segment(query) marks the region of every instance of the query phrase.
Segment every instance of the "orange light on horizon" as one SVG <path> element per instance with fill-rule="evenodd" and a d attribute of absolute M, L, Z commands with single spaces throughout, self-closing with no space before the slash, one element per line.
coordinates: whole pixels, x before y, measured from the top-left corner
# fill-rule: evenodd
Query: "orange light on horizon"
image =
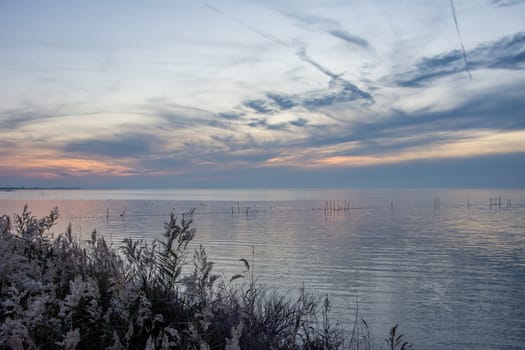
<path fill-rule="evenodd" d="M 407 148 L 396 153 L 391 152 L 366 155 L 330 155 L 331 152 L 326 149 L 299 149 L 294 152 L 287 150 L 283 151 L 280 155 L 267 160 L 262 164 L 267 167 L 280 166 L 290 166 L 302 168 L 343 167 L 358 167 L 397 163 L 417 160 L 432 159 L 462 158 L 521 152 L 525 152 L 525 131 L 516 131 L 493 133 L 486 131 L 481 131 L 458 135 L 458 139 L 440 143 L 429 144 L 416 147 Z"/>
<path fill-rule="evenodd" d="M 26 175 L 36 176 L 45 179 L 60 178 L 64 173 L 71 176 L 92 175 L 121 176 L 128 176 L 135 173 L 131 167 L 114 163 L 107 161 L 94 160 L 90 159 L 66 158 L 45 158 L 13 157 L 3 161 L 4 168 L 1 172 L 13 176 L 28 176 Z"/>

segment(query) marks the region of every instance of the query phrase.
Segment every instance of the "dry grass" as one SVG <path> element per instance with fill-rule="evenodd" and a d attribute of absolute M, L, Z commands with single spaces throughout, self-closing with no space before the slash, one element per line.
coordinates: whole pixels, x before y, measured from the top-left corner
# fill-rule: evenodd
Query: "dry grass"
<path fill-rule="evenodd" d="M 343 336 L 344 332 L 330 319 L 330 299 L 316 297 L 302 288 L 297 299 L 292 300 L 280 292 L 265 288 L 257 283 L 253 271 L 253 251 L 251 264 L 245 259 L 240 259 L 240 273 L 227 282 L 213 272 L 213 263 L 209 261 L 205 249 L 201 246 L 191 253 L 187 246 L 196 233 L 192 227 L 193 211 L 186 213 L 179 219 L 173 214 L 165 225 L 165 238 L 148 244 L 140 240 L 126 239 L 118 250 L 112 248 L 95 231 L 87 243 L 80 243 L 74 239 L 70 229 L 56 236 L 50 231 L 58 216 L 58 210 L 54 209 L 47 217 L 39 218 L 33 217 L 26 207 L 21 215 L 0 216 L 0 349 L 228 349 L 374 349 L 367 322 L 356 315 L 354 328 L 349 339 Z M 410 345 L 397 335 L 397 325 L 392 328 L 386 342 L 389 349 L 407 350 Z M 193 264 L 192 272 L 187 275 L 181 274 L 186 264 Z M 232 282 L 243 277 L 246 283 Z"/>

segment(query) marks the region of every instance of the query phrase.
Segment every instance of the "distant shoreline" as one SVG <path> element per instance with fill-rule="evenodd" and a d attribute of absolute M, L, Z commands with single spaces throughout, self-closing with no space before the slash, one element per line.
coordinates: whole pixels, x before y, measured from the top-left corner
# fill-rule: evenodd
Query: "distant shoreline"
<path fill-rule="evenodd" d="M 78 190 L 83 188 L 77 187 L 0 187 L 0 191 L 8 192 L 12 191 L 23 190 Z"/>

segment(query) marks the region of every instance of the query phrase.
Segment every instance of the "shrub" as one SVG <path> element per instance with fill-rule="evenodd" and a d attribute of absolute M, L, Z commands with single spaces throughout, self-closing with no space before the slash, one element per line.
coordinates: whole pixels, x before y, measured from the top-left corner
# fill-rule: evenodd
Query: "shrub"
<path fill-rule="evenodd" d="M 59 216 L 56 208 L 47 216 L 39 219 L 31 215 L 26 205 L 21 215 L 15 215 L 13 220 L 4 214 L 0 219 L 0 349 L 103 349 L 278 349 L 370 349 L 372 345 L 366 322 L 357 318 L 351 338 L 345 342 L 342 331 L 331 322 L 329 297 L 321 299 L 308 293 L 301 287 L 298 299 L 292 300 L 276 290 L 269 290 L 258 284 L 248 261 L 241 258 L 245 270 L 226 281 L 213 273 L 213 263 L 209 261 L 205 249 L 201 246 L 193 252 L 191 273 L 183 277 L 183 267 L 189 263 L 188 243 L 194 238 L 193 210 L 183 214 L 180 220 L 173 214 L 165 225 L 165 238 L 148 244 L 141 240 L 126 239 L 118 250 L 114 249 L 94 231 L 88 242 L 82 244 L 73 238 L 70 225 L 65 232 L 55 237 L 50 231 Z M 408 349 L 409 345 L 396 335 L 397 325 L 392 328 L 387 342 L 389 349 Z M 244 277 L 248 282 L 239 284 L 231 281 Z"/>

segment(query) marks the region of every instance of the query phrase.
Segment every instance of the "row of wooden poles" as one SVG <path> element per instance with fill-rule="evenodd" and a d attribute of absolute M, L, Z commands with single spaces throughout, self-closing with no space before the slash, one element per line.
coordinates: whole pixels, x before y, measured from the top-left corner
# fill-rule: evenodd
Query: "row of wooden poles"
<path fill-rule="evenodd" d="M 325 200 L 324 212 L 338 212 L 343 211 L 345 212 L 351 209 L 349 201 L 331 200 Z M 500 195 L 496 198 L 489 198 L 489 207 L 491 208 L 495 207 L 502 208 L 502 200 Z M 231 206 L 231 213 L 241 213 L 241 207 L 238 201 L 235 206 Z M 440 209 L 440 198 L 436 197 L 434 200 L 434 209 Z M 511 208 L 511 200 L 506 198 L 506 208 Z M 126 214 L 127 207 L 125 207 L 123 212 L 119 215 L 123 218 Z M 250 207 L 242 208 L 242 212 L 249 213 Z M 390 208 L 392 212 L 394 209 L 394 202 L 390 201 Z M 467 208 L 470 208 L 471 206 L 470 200 L 467 200 Z M 107 208 L 107 215 L 108 221 L 110 216 L 109 213 L 109 208 Z"/>
<path fill-rule="evenodd" d="M 326 200 L 324 210 L 327 211 L 346 211 L 350 210 L 350 202 L 345 200 L 344 202 L 337 200 Z M 500 208 L 502 207 L 502 200 L 500 195 L 496 198 L 489 198 L 489 205 L 491 209 L 496 206 Z M 433 203 L 434 209 L 440 209 L 440 197 L 435 197 Z M 512 202 L 511 204 L 511 199 L 506 199 L 506 208 L 511 208 Z M 395 209 L 394 208 L 394 204 L 391 200 L 390 205 L 391 210 Z M 467 208 L 470 208 L 471 206 L 470 200 L 467 200 Z"/>
<path fill-rule="evenodd" d="M 489 201 L 489 205 L 492 209 L 492 207 L 496 207 L 500 208 L 502 207 L 502 203 L 501 196 L 496 197 L 498 198 L 490 198 Z M 511 201 L 512 200 L 508 199 L 506 201 L 506 207 L 509 208 L 511 207 Z"/>
<path fill-rule="evenodd" d="M 242 212 L 241 211 L 240 203 L 238 201 L 236 204 L 236 208 L 235 206 L 231 206 L 231 214 L 238 213 Z M 250 207 L 246 207 L 244 210 L 247 215 L 249 213 Z"/>
<path fill-rule="evenodd" d="M 501 196 L 496 197 L 498 198 L 490 198 L 489 201 L 489 207 L 491 208 L 496 207 L 501 208 L 502 206 L 502 201 Z M 440 207 L 440 198 L 434 198 L 434 209 L 439 209 Z M 511 208 L 512 202 L 511 204 L 511 199 L 506 199 L 506 208 Z M 471 206 L 470 200 L 467 200 L 467 208 L 470 208 Z"/>
<path fill-rule="evenodd" d="M 346 211 L 350 210 L 350 202 L 346 200 L 344 202 L 337 200 L 326 200 L 325 203 L 324 211 Z"/>

